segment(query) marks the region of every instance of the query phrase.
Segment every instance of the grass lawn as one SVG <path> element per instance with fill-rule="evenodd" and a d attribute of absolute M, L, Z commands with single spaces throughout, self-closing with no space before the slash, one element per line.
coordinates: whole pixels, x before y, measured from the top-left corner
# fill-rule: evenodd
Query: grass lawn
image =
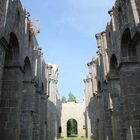
<path fill-rule="evenodd" d="M 89 140 L 91 139 L 83 138 L 62 138 L 60 139 L 57 140 Z"/>

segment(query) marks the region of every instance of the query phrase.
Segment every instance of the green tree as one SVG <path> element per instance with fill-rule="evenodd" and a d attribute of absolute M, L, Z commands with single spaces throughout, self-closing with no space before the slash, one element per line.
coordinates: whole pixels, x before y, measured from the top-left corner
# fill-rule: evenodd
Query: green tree
<path fill-rule="evenodd" d="M 73 119 L 70 119 L 67 123 L 67 133 L 68 137 L 71 136 L 76 136 L 77 134 L 77 121 Z"/>
<path fill-rule="evenodd" d="M 66 102 L 66 97 L 64 96 L 62 96 L 61 101 L 62 103 L 66 103 L 67 101 Z"/>
<path fill-rule="evenodd" d="M 69 92 L 68 97 L 68 102 L 76 102 L 76 98 L 72 92 Z"/>

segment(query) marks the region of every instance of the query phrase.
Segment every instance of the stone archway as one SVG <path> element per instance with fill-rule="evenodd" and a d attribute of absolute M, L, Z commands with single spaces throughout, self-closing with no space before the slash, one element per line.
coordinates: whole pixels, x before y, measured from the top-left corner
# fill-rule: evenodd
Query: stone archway
<path fill-rule="evenodd" d="M 24 69 L 23 76 L 23 84 L 22 95 L 21 112 L 21 119 L 20 117 L 21 121 L 20 127 L 21 129 L 21 134 L 20 136 L 21 140 L 25 139 L 26 138 L 30 139 L 30 140 L 32 139 L 33 125 L 34 106 L 34 91 L 35 93 L 34 88 L 34 83 L 32 81 L 32 71 L 31 62 L 28 56 L 26 56 L 24 60 L 24 64 L 23 71 Z M 25 120 L 27 121 L 24 121 Z"/>
<path fill-rule="evenodd" d="M 76 120 L 77 124 L 77 137 L 85 137 L 85 128 L 84 130 L 85 123 L 85 118 L 84 113 L 85 109 L 84 102 L 82 103 L 69 102 L 65 103 L 62 103 L 61 118 L 61 137 L 67 137 L 67 124 L 70 119 L 72 119 Z"/>
<path fill-rule="evenodd" d="M 129 28 L 127 28 L 123 33 L 121 43 L 121 58 L 122 62 L 132 62 L 137 60 L 137 52 L 136 47 L 132 42 L 131 33 Z"/>
<path fill-rule="evenodd" d="M 76 137 L 78 134 L 78 124 L 76 120 L 74 119 L 69 119 L 67 122 L 67 137 Z"/>
<path fill-rule="evenodd" d="M 6 140 L 6 139 L 10 138 L 11 139 L 18 139 L 20 136 L 19 130 L 20 128 L 20 108 L 19 110 L 20 103 L 21 91 L 20 87 L 21 87 L 22 76 L 22 72 L 21 67 L 19 63 L 20 55 L 19 56 L 20 51 L 20 47 L 18 39 L 15 33 L 11 32 L 9 38 L 9 44 L 7 41 L 7 50 L 6 48 L 4 53 L 4 51 L 0 52 L 4 55 L 2 55 L 3 60 L 2 65 L 3 63 L 3 70 L 1 78 L 1 90 L 0 105 L 1 103 L 0 110 L 0 115 L 4 117 L 5 118 L 9 118 L 10 115 L 10 119 L 0 119 L 0 124 L 7 124 L 2 130 L 3 134 L 1 134 L 1 138 Z"/>

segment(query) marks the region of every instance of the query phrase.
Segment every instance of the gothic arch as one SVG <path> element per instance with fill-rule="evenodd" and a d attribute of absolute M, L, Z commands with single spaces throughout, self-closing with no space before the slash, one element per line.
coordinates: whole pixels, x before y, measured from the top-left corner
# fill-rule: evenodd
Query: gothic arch
<path fill-rule="evenodd" d="M 121 41 L 121 59 L 124 61 L 130 61 L 132 59 L 133 61 L 136 57 L 137 56 L 136 51 L 136 47 L 132 44 L 131 33 L 129 28 L 126 28 L 123 33 Z"/>
<path fill-rule="evenodd" d="M 26 56 L 24 60 L 23 75 L 23 83 L 22 87 L 21 108 L 20 128 L 21 137 L 23 138 L 25 134 L 29 139 L 32 139 L 33 131 L 34 111 L 33 113 L 34 103 L 34 85 L 32 81 L 32 71 L 31 64 L 30 60 L 28 56 Z M 23 119 L 27 119 L 26 120 L 23 124 L 22 122 L 25 120 Z"/>
<path fill-rule="evenodd" d="M 137 30 L 132 39 L 132 45 L 135 45 L 133 46 L 137 45 L 137 44 L 140 40 L 140 32 L 138 31 Z"/>
<path fill-rule="evenodd" d="M 44 83 L 42 81 L 41 87 L 41 91 L 43 95 L 45 94 L 44 85 Z"/>
<path fill-rule="evenodd" d="M 10 35 L 10 37 L 8 49 L 6 52 L 5 59 L 5 64 L 8 65 L 15 65 L 19 64 L 19 43 L 16 35 L 14 35 L 16 34 L 12 32 Z"/>
<path fill-rule="evenodd" d="M 98 93 L 101 93 L 101 83 L 102 82 L 98 81 L 97 86 Z"/>
<path fill-rule="evenodd" d="M 115 54 L 114 53 L 111 57 L 110 62 L 110 71 L 112 72 L 117 70 L 117 64 L 118 66 L 117 58 Z"/>
<path fill-rule="evenodd" d="M 26 56 L 26 57 L 24 61 L 24 79 L 28 81 L 29 80 L 31 80 L 32 76 L 32 72 L 31 65 L 29 57 Z"/>

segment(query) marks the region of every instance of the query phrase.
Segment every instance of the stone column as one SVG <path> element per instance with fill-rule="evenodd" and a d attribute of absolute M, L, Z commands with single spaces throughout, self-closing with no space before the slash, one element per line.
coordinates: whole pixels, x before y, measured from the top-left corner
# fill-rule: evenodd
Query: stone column
<path fill-rule="evenodd" d="M 3 72 L 4 66 L 5 56 L 5 52 L 4 48 L 0 45 L 0 99 L 1 97 L 1 92 L 2 82 Z"/>
<path fill-rule="evenodd" d="M 140 21 L 137 9 L 136 2 L 135 0 L 130 0 L 131 5 L 134 18 L 135 23 L 137 26 L 140 22 Z"/>
<path fill-rule="evenodd" d="M 23 81 L 22 99 L 21 110 L 21 139 L 19 140 L 32 140 L 33 136 L 33 124 L 35 116 L 35 90 L 34 83 L 33 83 L 30 81 Z"/>
<path fill-rule="evenodd" d="M 9 140 L 9 138 L 12 140 L 19 140 L 20 138 L 20 115 L 21 95 L 21 91 L 22 83 L 21 85 L 22 76 L 22 72 L 20 68 L 21 67 L 15 66 L 7 66 L 9 67 L 5 67 L 3 77 L 3 84 L 1 96 L 0 105 L 0 119 L 0 139 L 5 140 Z"/>

